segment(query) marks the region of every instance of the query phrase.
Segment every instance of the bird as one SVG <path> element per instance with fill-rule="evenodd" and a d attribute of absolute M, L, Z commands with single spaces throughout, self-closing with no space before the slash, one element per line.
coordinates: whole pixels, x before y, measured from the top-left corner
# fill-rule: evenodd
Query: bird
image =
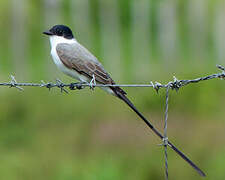
<path fill-rule="evenodd" d="M 105 70 L 103 66 L 99 61 L 90 51 L 80 44 L 74 36 L 72 30 L 68 26 L 64 25 L 55 25 L 48 30 L 42 33 L 49 36 L 51 48 L 51 54 L 52 58 L 58 69 L 67 75 L 83 83 L 90 83 L 95 80 L 96 84 L 109 85 L 116 85 L 115 81 L 111 77 L 107 71 Z M 145 123 L 161 140 L 165 140 L 163 135 L 153 126 L 151 122 L 147 120 L 141 112 L 136 108 L 132 102 L 128 99 L 127 94 L 123 89 L 117 86 L 110 86 L 106 87 L 100 87 L 105 91 L 110 94 L 120 99 L 126 103 Z M 167 141 L 168 146 L 170 147 L 189 164 L 202 176 L 205 176 L 205 173 L 198 167 L 185 155 L 179 150 L 168 140 Z"/>

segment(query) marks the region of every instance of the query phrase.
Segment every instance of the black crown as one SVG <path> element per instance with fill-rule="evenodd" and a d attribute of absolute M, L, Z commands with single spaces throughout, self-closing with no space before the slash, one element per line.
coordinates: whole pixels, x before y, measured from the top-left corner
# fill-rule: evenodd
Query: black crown
<path fill-rule="evenodd" d="M 54 35 L 61 36 L 65 37 L 63 38 L 72 39 L 74 37 L 72 32 L 70 28 L 64 25 L 57 25 L 53 26 L 49 31 Z"/>

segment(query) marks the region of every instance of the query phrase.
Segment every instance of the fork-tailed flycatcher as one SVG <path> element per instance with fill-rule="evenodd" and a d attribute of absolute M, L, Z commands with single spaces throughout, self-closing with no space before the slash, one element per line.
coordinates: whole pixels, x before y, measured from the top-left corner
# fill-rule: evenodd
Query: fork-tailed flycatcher
<path fill-rule="evenodd" d="M 74 37 L 72 32 L 70 28 L 64 25 L 54 25 L 49 31 L 42 32 L 50 37 L 51 50 L 51 54 L 54 62 L 59 69 L 64 73 L 80 81 L 81 82 L 90 83 L 93 78 L 94 77 L 97 84 L 107 84 L 111 85 L 116 84 L 95 56 L 91 53 L 77 41 Z M 127 97 L 125 92 L 119 87 L 102 87 L 102 89 L 124 101 L 147 125 L 160 139 L 164 140 L 163 135 L 156 129 L 154 127 L 137 109 L 133 104 Z M 168 140 L 168 146 L 170 147 L 177 153 L 197 171 L 201 176 L 205 176 L 204 172 L 199 168 L 187 157 L 180 151 Z"/>

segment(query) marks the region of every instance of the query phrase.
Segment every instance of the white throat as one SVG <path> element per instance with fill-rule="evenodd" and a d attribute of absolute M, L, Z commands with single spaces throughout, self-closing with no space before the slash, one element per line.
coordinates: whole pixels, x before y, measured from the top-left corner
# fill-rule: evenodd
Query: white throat
<path fill-rule="evenodd" d="M 64 37 L 54 35 L 49 37 L 50 39 L 51 48 L 56 48 L 56 46 L 60 43 L 69 43 L 67 44 L 76 43 L 77 42 L 75 38 L 69 39 L 64 38 Z"/>

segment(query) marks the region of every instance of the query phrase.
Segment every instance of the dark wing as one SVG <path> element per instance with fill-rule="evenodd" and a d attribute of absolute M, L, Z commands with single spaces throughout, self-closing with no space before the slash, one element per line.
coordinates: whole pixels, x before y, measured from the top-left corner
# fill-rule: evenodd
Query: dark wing
<path fill-rule="evenodd" d="M 89 51 L 78 43 L 70 44 L 65 43 L 61 43 L 56 46 L 56 50 L 59 57 L 62 62 L 67 68 L 76 70 L 78 72 L 83 75 L 88 77 L 92 79 L 94 74 L 95 78 L 95 79 L 98 83 L 103 84 L 115 84 L 115 83 L 110 76 L 104 69 L 102 65 L 97 59 L 96 57 L 92 55 Z M 115 90 L 121 92 L 122 94 L 126 94 L 121 88 L 117 87 L 115 88 L 110 88 L 114 91 Z"/>

